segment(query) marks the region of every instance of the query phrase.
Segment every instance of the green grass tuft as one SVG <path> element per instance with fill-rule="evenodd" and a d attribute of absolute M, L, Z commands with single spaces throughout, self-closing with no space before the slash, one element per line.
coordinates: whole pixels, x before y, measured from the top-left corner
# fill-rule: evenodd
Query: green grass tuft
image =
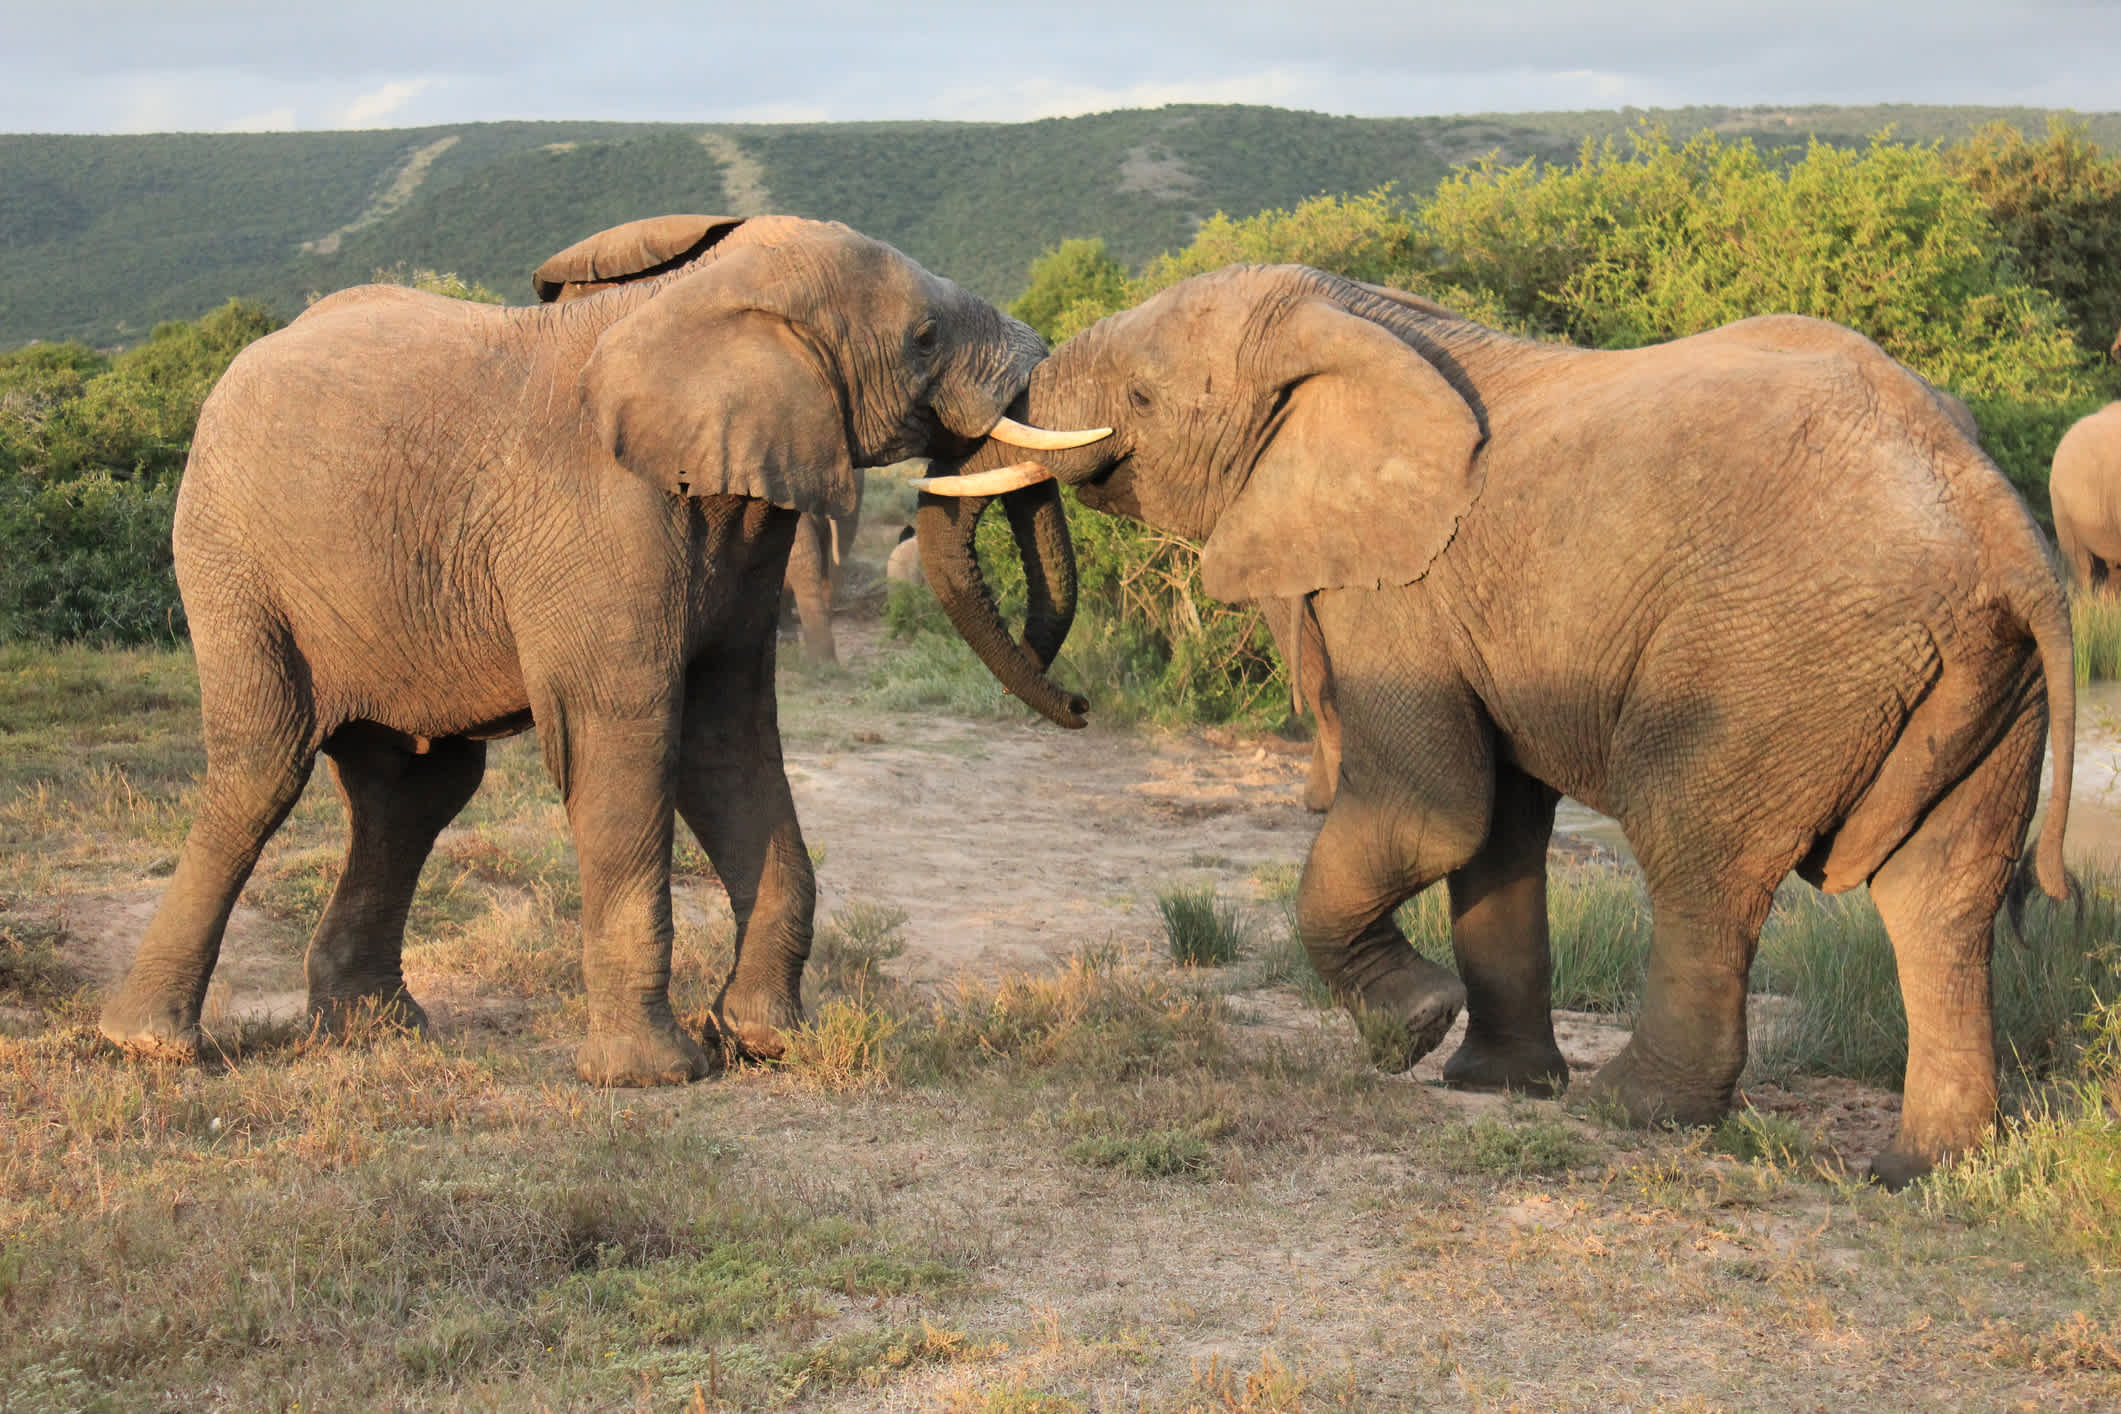
<path fill-rule="evenodd" d="M 2121 594 L 2080 592 L 2072 593 L 2070 605 L 2075 674 L 2079 683 L 2095 679 L 2121 679 Z"/>
<path fill-rule="evenodd" d="M 1240 910 L 1235 904 L 1218 900 L 1212 883 L 1197 886 L 1172 888 L 1159 893 L 1158 906 L 1172 959 L 1182 965 L 1198 967 L 1224 967 L 1237 959 L 1244 949 L 1245 930 Z"/>
<path fill-rule="evenodd" d="M 1563 1173 L 1589 1165 L 1596 1157 L 1594 1147 L 1572 1127 L 1558 1120 L 1543 1119 L 1516 1125 L 1489 1114 L 1469 1123 L 1446 1126 L 1437 1140 L 1442 1161 L 1453 1170 L 1516 1178 Z"/>

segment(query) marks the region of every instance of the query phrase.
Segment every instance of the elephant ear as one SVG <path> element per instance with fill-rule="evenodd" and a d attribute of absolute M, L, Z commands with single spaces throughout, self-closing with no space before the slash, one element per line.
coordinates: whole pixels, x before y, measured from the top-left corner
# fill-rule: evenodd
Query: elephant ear
<path fill-rule="evenodd" d="M 615 284 L 663 273 L 702 255 L 746 218 L 681 214 L 642 219 L 601 231 L 548 258 L 533 274 L 533 285 L 541 302 L 557 302 Z"/>
<path fill-rule="evenodd" d="M 718 257 L 660 291 L 601 335 L 579 379 L 588 414 L 609 454 L 628 470 L 678 495 L 743 495 L 804 512 L 849 515 L 857 503 L 860 486 L 849 456 L 847 400 L 836 370 L 824 358 L 822 342 L 797 325 L 787 282 L 773 269 L 770 250 L 749 248 Z"/>
<path fill-rule="evenodd" d="M 1324 299 L 1309 299 L 1289 312 L 1279 330 L 1267 375 L 1286 399 L 1246 483 L 1220 516 L 1202 551 L 1203 586 L 1209 594 L 1228 601 L 1299 597 L 1319 590 L 1404 584 L 1418 580 L 1449 541 L 1481 487 L 1482 469 L 1476 455 L 1486 436 L 1480 416 L 1432 363 L 1389 331 Z"/>

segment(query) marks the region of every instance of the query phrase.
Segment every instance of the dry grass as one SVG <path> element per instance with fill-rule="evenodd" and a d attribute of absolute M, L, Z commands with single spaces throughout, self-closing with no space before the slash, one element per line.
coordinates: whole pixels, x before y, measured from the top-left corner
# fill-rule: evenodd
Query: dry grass
<path fill-rule="evenodd" d="M 1216 976 L 1169 965 L 1147 913 L 1142 937 L 1081 950 L 1066 966 L 915 988 L 900 978 L 908 924 L 896 900 L 846 905 L 821 925 L 810 979 L 813 1022 L 782 1061 L 668 1092 L 595 1093 L 571 1078 L 579 1025 L 578 891 L 532 751 L 499 746 L 489 784 L 431 867 L 407 957 L 417 994 L 452 1001 L 430 1041 L 372 1026 L 336 1043 L 268 1022 L 229 1029 L 209 1063 L 175 1068 L 125 1059 L 98 1040 L 45 888 L 81 897 L 152 868 L 183 815 L 181 714 L 123 698 L 64 727 L 44 698 L 103 672 L 182 701 L 178 655 L 57 656 L 0 686 L 50 778 L 10 777 L 0 948 L 0 1410 L 255 1408 L 653 1410 L 1268 1411 L 1445 1408 L 2111 1407 L 2121 1397 L 2111 1096 L 2080 1088 L 1921 1195 L 1892 1198 L 1824 1173 L 1802 1123 L 1747 1111 L 1710 1134 L 1611 1130 L 1543 1101 L 1466 1100 L 1369 1069 L 1346 1019 L 1301 1004 L 1297 959 L 1258 957 Z M 259 888 L 297 933 L 335 866 L 335 801 L 314 789 Z M 728 919 L 699 860 L 681 861 L 680 1010 L 697 1025 L 728 956 Z M 848 711 L 844 686 L 795 683 L 814 722 Z M 90 770 L 62 761 L 69 733 L 105 754 Z M 2094 1026 L 2082 1045 L 2096 1061 L 2115 1041 Z"/>

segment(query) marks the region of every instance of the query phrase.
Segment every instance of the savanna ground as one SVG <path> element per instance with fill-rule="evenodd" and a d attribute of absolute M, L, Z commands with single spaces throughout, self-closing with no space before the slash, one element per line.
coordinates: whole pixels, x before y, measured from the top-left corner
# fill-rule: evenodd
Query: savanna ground
<path fill-rule="evenodd" d="M 844 669 L 782 669 L 790 774 L 822 886 L 808 1029 L 782 1064 L 744 1067 L 686 1089 L 599 1093 L 576 1082 L 570 1057 L 585 1022 L 575 945 L 580 898 L 558 804 L 527 738 L 496 744 L 485 786 L 429 864 L 408 938 L 407 972 L 434 1034 L 316 1042 L 300 1027 L 300 947 L 338 869 L 343 814 L 323 771 L 270 849 L 233 922 L 209 1003 L 212 1059 L 192 1067 L 124 1059 L 94 1032 L 100 990 L 122 970 L 174 861 L 199 769 L 195 680 L 186 653 L 0 650 L 0 1411 L 179 1409 L 931 1409 L 1026 1414 L 1081 1410 L 2111 1408 L 2121 1401 L 2117 1150 L 2096 1066 L 2021 1078 L 2012 1107 L 2028 1117 L 1994 1161 L 1897 1197 L 1854 1181 L 1898 1105 L 1891 1090 L 1814 1072 L 1762 1040 L 1741 1113 L 1716 1132 L 1638 1133 L 1562 1104 L 1448 1093 L 1435 1082 L 1446 1047 L 1405 1077 L 1376 1070 L 1289 940 L 1288 895 L 1316 822 L 1297 806 L 1305 747 L 1271 738 L 1049 728 L 1027 721 L 968 660 L 914 662 L 871 622 L 843 629 Z M 1555 850 L 1557 934 L 1640 939 L 1629 868 L 1583 818 Z M 679 1010 L 700 1026 L 731 936 L 718 885 L 689 839 L 678 854 Z M 1578 965 L 1561 1042 L 1575 1068 L 1591 1069 L 1625 1039 L 1627 962 Z M 1225 965 L 1175 964 L 1172 938 L 1239 950 Z M 1755 1037 L 1772 1038 L 1788 1000 L 1763 993 Z"/>

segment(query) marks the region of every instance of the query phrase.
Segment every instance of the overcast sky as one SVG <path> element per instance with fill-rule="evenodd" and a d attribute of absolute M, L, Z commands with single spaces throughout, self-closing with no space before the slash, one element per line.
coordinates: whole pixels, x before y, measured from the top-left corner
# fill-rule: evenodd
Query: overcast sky
<path fill-rule="evenodd" d="M 1466 0 L 1451 5 L 1364 0 L 1052 0 L 868 5 L 820 0 L 664 3 L 264 0 L 0 0 L 0 131 L 114 132 L 327 129 L 520 118 L 733 121 L 908 119 L 1021 120 L 1181 101 L 1242 102 L 1369 116 L 1690 104 L 1915 103 L 2121 109 L 2121 0 L 1757 0 L 1744 4 L 1658 0 Z"/>

